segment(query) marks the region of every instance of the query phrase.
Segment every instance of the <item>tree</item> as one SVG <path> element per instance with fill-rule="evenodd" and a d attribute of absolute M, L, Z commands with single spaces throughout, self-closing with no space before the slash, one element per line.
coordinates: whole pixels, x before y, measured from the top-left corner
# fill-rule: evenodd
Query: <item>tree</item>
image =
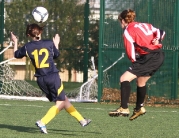
<path fill-rule="evenodd" d="M 63 5 L 59 6 L 59 10 L 57 8 L 57 11 L 60 11 L 63 13 L 59 13 L 60 17 L 59 16 L 60 20 L 58 20 L 59 26 L 55 26 L 60 28 L 56 29 L 59 30 L 60 30 L 61 38 L 60 48 L 63 49 L 61 56 L 59 59 L 60 62 L 57 62 L 58 67 L 62 69 L 66 69 L 68 70 L 69 78 L 69 82 L 71 79 L 71 73 L 72 69 L 79 71 L 82 71 L 83 69 L 83 63 L 82 65 L 83 57 L 83 39 L 78 39 L 77 36 L 78 38 L 77 34 L 81 33 L 82 34 L 79 34 L 83 36 L 84 16 L 84 5 L 78 5 L 77 2 L 73 1 L 65 1 L 64 0 Z M 54 16 L 54 18 L 56 17 L 58 16 Z"/>
<path fill-rule="evenodd" d="M 91 23 L 89 27 L 90 27 L 89 30 L 89 39 L 90 37 L 89 46 L 90 55 L 89 57 L 93 56 L 94 58 L 95 66 L 97 70 L 98 66 L 98 59 L 99 43 L 99 20 L 91 20 L 92 23 Z"/>
<path fill-rule="evenodd" d="M 26 36 L 25 35 L 26 25 L 35 22 L 32 17 L 31 13 L 34 8 L 38 5 L 39 5 L 43 6 L 47 8 L 49 13 L 49 17 L 48 21 L 39 25 L 44 26 L 44 32 L 42 37 L 46 39 L 52 39 L 53 36 L 57 33 L 59 33 L 61 38 L 60 46 L 61 52 L 61 56 L 56 60 L 57 64 L 57 66 L 60 70 L 63 69 L 67 69 L 69 73 L 69 82 L 71 78 L 71 70 L 74 69 L 80 71 L 84 70 L 83 69 L 83 63 L 82 65 L 83 57 L 83 39 L 79 39 L 77 34 L 79 34 L 82 36 L 79 38 L 83 38 L 84 14 L 84 6 L 83 4 L 79 4 L 78 0 L 42 0 L 38 1 L 30 0 L 26 1 L 18 0 L 13 0 L 10 2 L 6 3 L 5 7 L 6 12 L 5 23 L 5 39 L 8 40 L 10 32 L 13 31 L 19 38 L 19 44 L 20 46 L 27 42 L 28 40 Z"/>

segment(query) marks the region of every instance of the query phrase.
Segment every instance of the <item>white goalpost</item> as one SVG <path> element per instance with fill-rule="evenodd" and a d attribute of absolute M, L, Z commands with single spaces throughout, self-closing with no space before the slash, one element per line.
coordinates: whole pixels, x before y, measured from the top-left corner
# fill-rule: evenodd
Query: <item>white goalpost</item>
<path fill-rule="evenodd" d="M 94 62 L 94 57 L 91 58 L 91 59 L 93 71 L 94 73 L 92 74 L 94 74 L 87 82 L 83 83 L 81 87 L 76 89 L 77 90 L 71 91 L 74 92 L 79 92 L 79 93 L 75 99 L 74 100 L 78 102 L 97 102 L 98 90 L 98 85 L 97 81 L 98 75 L 96 72 Z M 124 58 L 124 53 L 122 53 L 121 57 L 119 57 L 116 61 L 104 70 L 103 71 L 103 87 L 110 87 L 109 84 L 109 80 L 108 76 L 107 71 L 110 69 L 116 64 L 123 58 Z"/>
<path fill-rule="evenodd" d="M 13 46 L 12 41 L 11 41 L 9 45 L 0 52 L 0 55 L 3 53 L 9 48 Z M 6 60 L 0 63 L 0 65 L 10 61 L 16 58 L 14 58 L 13 56 L 13 58 Z"/>

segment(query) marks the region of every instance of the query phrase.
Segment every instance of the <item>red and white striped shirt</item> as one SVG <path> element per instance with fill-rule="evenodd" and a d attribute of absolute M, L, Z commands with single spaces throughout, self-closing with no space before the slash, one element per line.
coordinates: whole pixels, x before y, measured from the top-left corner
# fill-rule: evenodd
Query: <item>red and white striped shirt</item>
<path fill-rule="evenodd" d="M 134 44 L 136 44 L 142 47 L 145 47 L 151 50 L 153 50 L 158 49 L 162 47 L 162 44 L 158 44 L 156 45 L 152 44 L 152 40 L 157 39 L 159 40 L 161 38 L 160 34 L 160 30 L 159 29 L 154 27 L 150 24 L 146 23 L 133 22 L 129 23 L 125 30 L 123 35 L 124 43 L 127 55 L 129 59 L 133 62 L 137 61 L 136 60 L 136 53 L 143 54 L 148 54 L 148 53 L 140 48 L 135 46 Z"/>

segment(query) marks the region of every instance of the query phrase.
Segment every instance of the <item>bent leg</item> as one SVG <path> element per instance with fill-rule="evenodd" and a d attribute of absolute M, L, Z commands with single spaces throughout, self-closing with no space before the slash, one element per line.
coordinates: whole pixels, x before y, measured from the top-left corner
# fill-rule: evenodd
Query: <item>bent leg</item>
<path fill-rule="evenodd" d="M 66 96 L 65 97 L 65 107 L 64 105 L 65 110 L 79 122 L 82 127 L 84 127 L 88 125 L 91 121 L 90 119 L 85 119 L 76 109 L 70 102 Z"/>
<path fill-rule="evenodd" d="M 46 125 L 47 124 L 57 115 L 60 111 L 61 110 L 65 107 L 64 106 L 65 101 L 58 101 L 57 100 L 56 105 L 52 106 L 47 112 L 45 116 L 41 119 L 41 122 Z"/>
<path fill-rule="evenodd" d="M 137 80 L 137 95 L 136 106 L 136 110 L 140 109 L 143 105 L 145 99 L 147 88 L 146 87 L 146 83 L 150 78 L 150 76 L 145 76 L 147 77 L 138 77 Z"/>
<path fill-rule="evenodd" d="M 146 76 L 148 77 L 138 77 L 137 80 L 137 96 L 136 105 L 136 109 L 135 107 L 132 115 L 129 120 L 131 120 L 131 121 L 142 115 L 146 113 L 146 111 L 144 107 L 143 108 L 144 99 L 145 101 L 146 89 L 146 83 L 150 77 L 151 76 Z"/>
<path fill-rule="evenodd" d="M 113 111 L 109 112 L 109 116 L 115 117 L 118 116 L 128 116 L 130 112 L 129 111 L 128 106 L 130 94 L 131 89 L 130 85 L 130 81 L 131 81 L 137 77 L 137 76 L 133 74 L 128 71 L 127 71 L 120 77 L 121 89 L 121 104 L 119 108 Z"/>
<path fill-rule="evenodd" d="M 70 102 L 66 96 L 65 98 L 65 106 L 64 107 L 67 112 L 76 119 L 78 119 L 76 120 L 80 122 L 80 121 L 85 119 L 83 117 L 76 109 Z"/>
<path fill-rule="evenodd" d="M 137 77 L 137 76 L 127 71 L 121 76 L 120 80 L 121 86 L 121 107 L 125 109 L 128 108 L 129 99 L 131 90 L 130 83 L 131 81 Z"/>

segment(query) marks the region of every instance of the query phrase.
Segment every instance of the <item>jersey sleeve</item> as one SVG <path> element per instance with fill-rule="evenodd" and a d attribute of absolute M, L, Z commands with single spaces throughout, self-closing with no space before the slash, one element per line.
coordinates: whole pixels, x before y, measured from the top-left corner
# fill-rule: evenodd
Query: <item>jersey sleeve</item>
<path fill-rule="evenodd" d="M 155 37 L 154 39 L 161 41 L 160 42 L 164 39 L 165 33 L 166 32 L 162 30 L 154 27 L 151 25 L 152 32 L 154 33 Z"/>
<path fill-rule="evenodd" d="M 26 46 L 24 46 L 14 52 L 14 57 L 17 58 L 24 58 L 22 57 L 26 56 Z"/>
<path fill-rule="evenodd" d="M 131 60 L 133 62 L 137 61 L 136 60 L 135 53 L 134 41 L 135 42 L 131 36 L 131 34 L 130 36 L 127 30 L 125 30 L 124 33 L 123 37 L 124 41 L 124 45 L 126 50 L 126 53 L 130 61 Z"/>
<path fill-rule="evenodd" d="M 164 30 L 160 30 L 160 37 L 159 42 L 160 42 L 164 39 L 165 35 L 165 31 Z"/>

